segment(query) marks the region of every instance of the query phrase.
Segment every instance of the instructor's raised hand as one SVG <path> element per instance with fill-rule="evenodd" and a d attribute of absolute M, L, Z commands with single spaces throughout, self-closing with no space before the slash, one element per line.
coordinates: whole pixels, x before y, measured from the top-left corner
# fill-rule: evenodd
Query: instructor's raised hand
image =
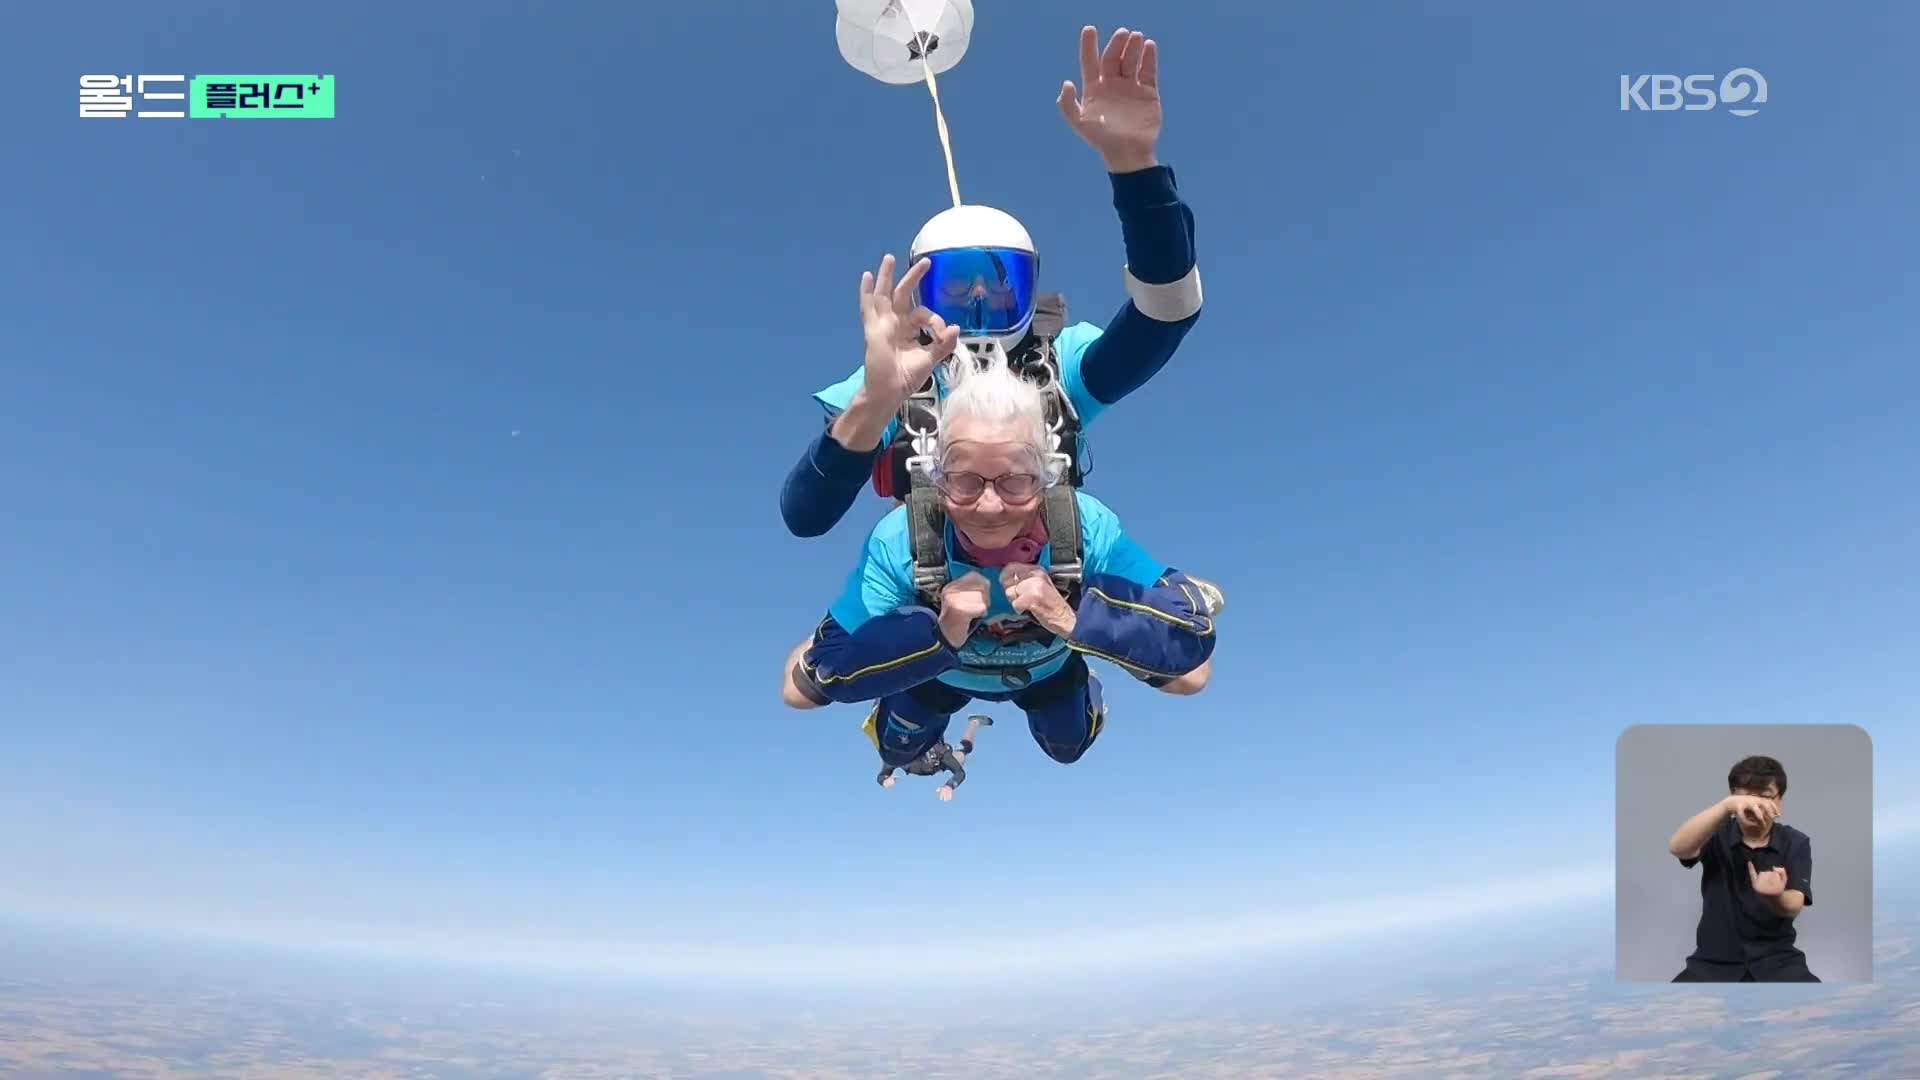
<path fill-rule="evenodd" d="M 867 395 L 889 412 L 925 383 L 938 363 L 952 353 L 958 338 L 958 329 L 947 325 L 939 316 L 917 303 L 917 286 L 931 265 L 925 258 L 914 264 L 896 286 L 893 280 L 894 258 L 890 253 L 882 258 L 878 270 L 862 273 L 859 300 L 864 339 L 863 382 Z M 918 334 L 924 329 L 932 336 L 932 345 L 921 345 Z"/>
<path fill-rule="evenodd" d="M 1158 81 L 1157 44 L 1135 30 L 1117 29 L 1102 53 L 1097 51 L 1097 29 L 1089 24 L 1080 31 L 1079 52 L 1081 83 L 1077 97 L 1073 81 L 1063 82 L 1056 104 L 1070 127 L 1100 155 L 1109 172 L 1120 173 L 1138 171 L 1156 165 L 1155 148 L 1163 123 Z"/>

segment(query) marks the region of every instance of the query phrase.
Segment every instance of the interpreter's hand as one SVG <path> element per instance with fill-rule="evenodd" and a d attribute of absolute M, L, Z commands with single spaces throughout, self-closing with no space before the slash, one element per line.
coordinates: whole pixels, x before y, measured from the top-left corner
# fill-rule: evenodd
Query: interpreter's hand
<path fill-rule="evenodd" d="M 1775 897 L 1781 895 L 1786 888 L 1787 872 L 1784 867 L 1778 867 L 1762 872 L 1757 870 L 1752 863 L 1748 863 L 1750 881 L 1755 893 L 1764 897 Z"/>
<path fill-rule="evenodd" d="M 1735 794 L 1727 797 L 1722 804 L 1738 820 L 1755 828 L 1761 828 L 1771 824 L 1779 813 L 1778 804 L 1774 801 L 1756 796 Z"/>
<path fill-rule="evenodd" d="M 951 801 L 954 795 L 954 791 L 951 785 L 943 784 L 936 789 L 937 796 L 941 801 L 946 802 Z"/>
<path fill-rule="evenodd" d="M 880 781 L 882 788 L 890 788 L 894 786 L 896 781 L 896 777 L 890 775 Z"/>
<path fill-rule="evenodd" d="M 1032 564 L 1016 563 L 1003 567 L 999 580 L 1014 610 L 1025 614 L 1057 636 L 1066 637 L 1071 635 L 1077 622 L 1075 613 L 1057 589 L 1045 570 Z"/>
<path fill-rule="evenodd" d="M 1157 79 L 1157 45 L 1139 33 L 1120 28 L 1111 37 L 1103 53 L 1096 53 L 1097 31 L 1092 25 L 1082 27 L 1079 40 L 1081 87 L 1078 99 L 1072 80 L 1063 83 L 1056 103 L 1071 129 L 1098 152 L 1110 173 L 1132 172 L 1155 165 L 1154 151 L 1163 121 Z"/>
<path fill-rule="evenodd" d="M 958 338 L 958 328 L 946 325 L 940 317 L 917 303 L 917 286 L 931 264 L 926 258 L 914 264 L 896 286 L 893 280 L 894 258 L 890 253 L 882 258 L 877 272 L 863 272 L 860 290 L 860 308 L 864 337 L 863 388 L 875 405 L 894 410 L 928 379 L 937 363 L 952 353 Z M 934 338 L 931 346 L 920 345 L 918 334 L 924 328 Z"/>
<path fill-rule="evenodd" d="M 990 600 L 990 582 L 978 572 L 971 571 L 948 583 L 942 590 L 939 617 L 940 633 L 948 644 L 958 648 L 972 632 L 974 622 L 985 616 Z"/>

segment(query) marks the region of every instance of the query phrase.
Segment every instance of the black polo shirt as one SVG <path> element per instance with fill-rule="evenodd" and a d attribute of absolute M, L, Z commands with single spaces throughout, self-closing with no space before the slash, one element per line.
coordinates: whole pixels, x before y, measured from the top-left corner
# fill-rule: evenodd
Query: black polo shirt
<path fill-rule="evenodd" d="M 1807 835 L 1786 824 L 1774 823 L 1764 845 L 1748 847 L 1735 820 L 1730 817 L 1715 832 L 1695 858 L 1679 860 L 1686 868 L 1701 864 L 1702 910 L 1696 933 L 1696 949 L 1687 959 L 1687 968 L 1678 981 L 1747 981 L 1812 980 L 1804 954 L 1796 946 L 1795 919 L 1778 915 L 1764 898 L 1753 891 L 1748 865 L 1761 872 L 1784 866 L 1787 870 L 1787 889 L 1800 891 L 1811 906 L 1811 844 Z"/>

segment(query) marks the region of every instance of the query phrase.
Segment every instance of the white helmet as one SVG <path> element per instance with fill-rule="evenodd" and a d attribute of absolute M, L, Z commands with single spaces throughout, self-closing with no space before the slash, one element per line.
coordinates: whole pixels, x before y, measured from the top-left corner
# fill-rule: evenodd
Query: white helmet
<path fill-rule="evenodd" d="M 1015 218 L 1001 210 L 981 205 L 961 205 L 942 211 L 927 222 L 911 242 L 909 265 L 927 257 L 932 264 L 920 283 L 919 301 L 949 324 L 958 327 L 963 341 L 985 345 L 990 341 L 1008 349 L 1025 335 L 1034 313 L 1038 264 L 1037 252 L 1028 232 Z"/>

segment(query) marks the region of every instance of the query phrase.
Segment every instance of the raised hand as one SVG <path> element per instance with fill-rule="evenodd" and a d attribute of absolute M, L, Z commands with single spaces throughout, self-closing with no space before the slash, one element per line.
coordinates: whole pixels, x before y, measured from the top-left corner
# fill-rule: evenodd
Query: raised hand
<path fill-rule="evenodd" d="M 1726 801 L 1727 810 L 1744 824 L 1749 824 L 1756 828 L 1763 828 L 1771 824 L 1779 813 L 1778 804 L 1771 800 L 1751 795 L 1730 795 Z"/>
<path fill-rule="evenodd" d="M 1100 155 L 1109 172 L 1134 172 L 1155 165 L 1154 149 L 1163 124 L 1158 82 L 1157 45 L 1141 34 L 1123 28 L 1116 30 L 1103 53 L 1096 53 L 1097 31 L 1092 25 L 1082 27 L 1079 42 L 1081 88 L 1077 98 L 1073 81 L 1063 82 L 1056 104 L 1070 127 Z"/>
<path fill-rule="evenodd" d="M 890 253 L 882 258 L 877 272 L 864 272 L 860 284 L 860 309 L 865 347 L 862 378 L 868 398 L 890 410 L 896 408 L 928 379 L 937 364 L 952 352 L 958 340 L 958 328 L 946 325 L 940 317 L 917 303 L 917 286 L 931 265 L 925 258 L 914 264 L 896 286 L 893 280 L 894 258 Z M 919 344 L 919 332 L 925 328 L 933 338 L 931 346 Z"/>

